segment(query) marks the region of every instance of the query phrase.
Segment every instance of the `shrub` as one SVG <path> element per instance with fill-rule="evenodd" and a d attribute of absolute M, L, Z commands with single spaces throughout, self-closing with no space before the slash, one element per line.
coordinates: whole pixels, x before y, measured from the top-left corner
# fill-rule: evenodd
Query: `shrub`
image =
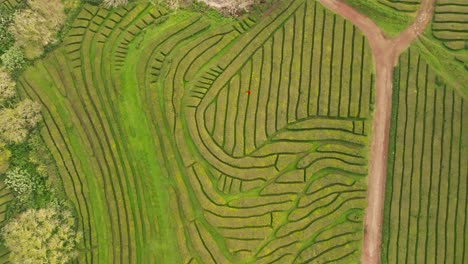
<path fill-rule="evenodd" d="M 113 8 L 118 6 L 125 5 L 128 3 L 128 0 L 104 0 L 102 4 L 108 8 Z"/>
<path fill-rule="evenodd" d="M 11 79 L 10 75 L 6 70 L 5 68 L 0 68 L 0 105 L 1 105 L 6 101 L 14 97 L 16 93 L 16 86 L 15 82 Z"/>
<path fill-rule="evenodd" d="M 10 263 L 65 263 L 69 262 L 77 256 L 77 245 L 81 239 L 81 233 L 75 232 L 75 221 L 70 211 L 51 206 L 39 210 L 30 209 L 22 213 L 17 217 L 8 222 L 2 230 L 1 234 L 5 242 L 6 247 L 11 251 L 9 257 Z"/>
<path fill-rule="evenodd" d="M 6 174 L 5 183 L 8 189 L 12 190 L 16 198 L 23 202 L 27 201 L 31 196 L 38 188 L 42 181 L 37 177 L 33 176 L 26 171 L 19 168 L 15 168 L 11 170 L 8 170 Z"/>
<path fill-rule="evenodd" d="M 8 50 L 0 57 L 6 69 L 10 72 L 14 72 L 21 69 L 23 66 L 25 62 L 23 53 L 21 49 L 15 46 L 13 46 Z"/>

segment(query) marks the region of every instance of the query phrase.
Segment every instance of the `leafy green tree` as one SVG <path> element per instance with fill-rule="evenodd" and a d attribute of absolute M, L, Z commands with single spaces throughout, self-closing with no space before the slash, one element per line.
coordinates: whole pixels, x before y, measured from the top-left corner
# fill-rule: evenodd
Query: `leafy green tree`
<path fill-rule="evenodd" d="M 40 104 L 29 99 L 25 99 L 17 104 L 15 108 L 16 113 L 17 117 L 23 121 L 26 128 L 30 129 L 34 128 L 41 119 L 41 117 L 40 112 L 41 108 Z"/>
<path fill-rule="evenodd" d="M 77 246 L 81 239 L 81 233 L 76 232 L 76 223 L 70 211 L 52 206 L 41 209 L 30 209 L 22 213 L 17 217 L 10 220 L 3 228 L 1 234 L 5 242 L 6 247 L 10 250 L 9 261 L 14 264 L 45 263 L 67 263 L 74 259 L 77 255 Z"/>
<path fill-rule="evenodd" d="M 3 54 L 2 54 L 0 58 L 3 64 L 8 71 L 13 72 L 22 68 L 25 62 L 23 53 L 21 49 L 18 47 L 14 46 L 9 49 Z"/>
<path fill-rule="evenodd" d="M 0 109 L 0 139 L 8 143 L 19 143 L 23 142 L 26 138 L 30 130 L 34 128 L 41 119 L 40 112 L 40 106 L 39 104 L 28 99 L 26 99 L 15 105 L 17 106 L 13 109 L 8 108 Z"/>
<path fill-rule="evenodd" d="M 61 0 L 28 0 L 27 2 L 29 6 L 32 10 L 40 15 L 46 19 L 48 28 L 54 31 L 56 31 L 62 26 L 66 19 L 66 16 L 64 12 L 64 8 L 63 4 Z"/>
<path fill-rule="evenodd" d="M 35 58 L 43 53 L 43 47 L 54 42 L 57 32 L 62 26 L 66 19 L 62 2 L 59 0 L 28 0 L 29 8 L 22 10 L 15 15 L 13 22 L 9 27 L 9 30 L 14 37 L 17 45 L 25 49 L 25 56 L 30 59 Z"/>
<path fill-rule="evenodd" d="M 16 83 L 11 79 L 10 75 L 6 70 L 5 68 L 0 68 L 0 105 L 1 105 L 6 101 L 14 97 L 16 93 Z"/>

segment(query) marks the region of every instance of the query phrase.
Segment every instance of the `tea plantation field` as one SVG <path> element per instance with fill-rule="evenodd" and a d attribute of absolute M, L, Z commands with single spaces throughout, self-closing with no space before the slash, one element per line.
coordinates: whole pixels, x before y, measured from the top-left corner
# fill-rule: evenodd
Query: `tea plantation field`
<path fill-rule="evenodd" d="M 133 3 L 125 7 L 111 10 L 85 4 L 62 44 L 25 71 L 18 83 L 24 95 L 42 103 L 44 119 L 42 134 L 57 162 L 67 194 L 75 205 L 84 234 L 83 251 L 79 263 L 332 263 L 358 263 L 363 230 L 362 217 L 365 206 L 368 139 L 374 80 L 370 51 L 365 39 L 353 25 L 324 8 L 316 1 L 295 0 L 281 2 L 267 11 L 269 15 L 224 19 L 210 13 L 183 11 L 171 12 L 147 3 Z"/>
<path fill-rule="evenodd" d="M 466 239 L 468 235 L 467 226 L 467 187 L 468 173 L 467 159 L 468 155 L 468 109 L 466 100 L 445 84 L 415 49 L 411 49 L 401 56 L 399 65 L 395 72 L 393 119 L 389 158 L 389 172 L 386 197 L 384 242 L 382 259 L 384 263 L 465 263 L 467 259 L 468 245 Z"/>

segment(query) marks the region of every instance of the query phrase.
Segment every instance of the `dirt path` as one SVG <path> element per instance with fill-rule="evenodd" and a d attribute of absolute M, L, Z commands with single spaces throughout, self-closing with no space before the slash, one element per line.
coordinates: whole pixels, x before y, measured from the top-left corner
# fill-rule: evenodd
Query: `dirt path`
<path fill-rule="evenodd" d="M 361 262 L 365 264 L 380 264 L 383 215 L 385 192 L 385 185 L 387 170 L 387 159 L 392 103 L 392 83 L 393 67 L 397 62 L 400 54 L 424 31 L 432 17 L 435 0 L 423 0 L 415 20 L 408 28 L 395 38 L 387 38 L 383 32 L 375 23 L 346 4 L 338 0 L 319 0 L 323 5 L 355 24 L 367 38 L 372 49 L 376 78 L 376 85 L 375 106 L 368 177 L 368 184 L 367 205 L 364 222 L 364 235 L 362 249 Z"/>

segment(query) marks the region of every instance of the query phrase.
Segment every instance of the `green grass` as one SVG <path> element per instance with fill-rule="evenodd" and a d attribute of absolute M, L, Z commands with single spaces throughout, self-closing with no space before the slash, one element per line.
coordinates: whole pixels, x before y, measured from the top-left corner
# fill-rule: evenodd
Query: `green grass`
<path fill-rule="evenodd" d="M 223 19 L 211 11 L 197 12 L 183 10 L 172 13 L 145 3 L 133 3 L 124 8 L 108 10 L 85 4 L 59 46 L 26 70 L 17 83 L 24 95 L 44 104 L 44 127 L 41 132 L 57 163 L 65 191 L 77 210 L 84 237 L 79 263 L 253 263 L 324 262 L 353 263 L 359 261 L 362 232 L 362 217 L 365 204 L 369 120 L 373 102 L 373 74 L 370 49 L 361 33 L 354 27 L 315 2 L 297 0 L 277 3 L 266 18 L 258 14 L 237 19 Z"/>

